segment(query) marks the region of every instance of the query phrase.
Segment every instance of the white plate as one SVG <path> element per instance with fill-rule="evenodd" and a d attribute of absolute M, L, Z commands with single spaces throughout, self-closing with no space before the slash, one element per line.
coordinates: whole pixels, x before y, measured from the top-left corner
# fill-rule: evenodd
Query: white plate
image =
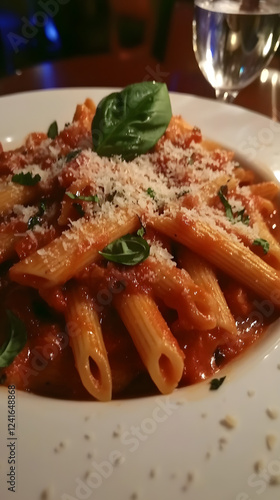
<path fill-rule="evenodd" d="M 7 390 L 0 387 L 0 498 L 4 500 L 11 498 L 18 500 L 83 500 L 87 499 L 110 500 L 156 500 L 184 499 L 193 500 L 252 500 L 262 498 L 273 500 L 280 497 L 280 486 L 268 484 L 280 478 L 280 379 L 279 324 L 270 329 L 265 339 L 220 374 L 227 374 L 226 380 L 217 392 L 210 392 L 208 383 L 178 390 L 169 397 L 162 396 L 106 403 L 92 402 L 64 402 L 17 392 L 16 407 L 16 493 L 12 494 L 7 490 L 8 454 Z M 260 171 L 280 178 L 280 126 L 264 117 L 234 106 L 228 106 L 186 95 L 172 94 L 173 113 L 183 115 L 188 122 L 201 127 L 204 135 L 232 148 L 248 160 L 253 160 Z M 29 93 L 9 96 L 0 98 L 0 138 L 6 149 L 20 143 L 28 132 L 46 129 L 55 118 L 61 127 L 71 119 L 76 104 L 91 96 L 96 102 L 111 90 L 83 88 Z M 237 426 L 230 431 L 219 423 L 227 414 L 236 418 Z M 273 451 L 266 448 L 266 437 L 270 433 L 278 438 Z M 266 415 L 266 408 L 278 409 L 279 417 L 273 421 Z M 255 474 L 254 464 L 261 459 L 264 466 L 261 477 Z M 269 304 L 260 300 L 260 307 Z M 256 391 L 249 397 L 247 391 Z"/>

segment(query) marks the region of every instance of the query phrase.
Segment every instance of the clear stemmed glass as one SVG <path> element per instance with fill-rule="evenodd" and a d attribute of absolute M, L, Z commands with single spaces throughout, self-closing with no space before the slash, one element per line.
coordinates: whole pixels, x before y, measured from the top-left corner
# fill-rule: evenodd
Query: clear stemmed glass
<path fill-rule="evenodd" d="M 217 99 L 228 102 L 232 102 L 240 90 L 250 84 L 261 72 L 270 61 L 279 46 L 280 34 L 280 0 L 195 0 L 194 7 L 193 34 L 193 46 L 196 58 L 202 73 L 215 90 Z"/>

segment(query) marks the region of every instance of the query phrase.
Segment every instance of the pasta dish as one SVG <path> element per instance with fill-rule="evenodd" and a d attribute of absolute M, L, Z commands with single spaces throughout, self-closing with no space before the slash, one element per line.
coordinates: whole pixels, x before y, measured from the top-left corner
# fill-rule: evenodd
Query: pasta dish
<path fill-rule="evenodd" d="M 55 121 L 46 132 L 32 132 L 21 147 L 7 152 L 0 146 L 0 216 L 0 278 L 1 288 L 0 379 L 2 384 L 47 396 L 71 399 L 96 399 L 100 401 L 156 393 L 168 394 L 176 388 L 212 378 L 220 369 L 264 335 L 268 326 L 277 319 L 280 300 L 280 277 L 279 212 L 276 204 L 279 188 L 275 182 L 262 180 L 235 159 L 234 153 L 204 139 L 199 128 L 188 125 L 180 116 L 171 116 L 166 87 L 146 81 L 109 96 L 97 106 L 89 99 L 77 106 L 72 123 L 67 123 L 60 132 Z"/>

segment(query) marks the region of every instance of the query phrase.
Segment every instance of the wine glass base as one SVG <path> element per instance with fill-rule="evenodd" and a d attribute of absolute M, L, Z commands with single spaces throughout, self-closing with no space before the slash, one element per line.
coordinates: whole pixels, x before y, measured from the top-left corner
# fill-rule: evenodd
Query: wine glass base
<path fill-rule="evenodd" d="M 228 91 L 217 89 L 216 88 L 215 92 L 217 100 L 221 101 L 219 102 L 224 102 L 231 103 L 234 101 L 238 94 L 238 91 L 232 91 L 228 90 Z"/>

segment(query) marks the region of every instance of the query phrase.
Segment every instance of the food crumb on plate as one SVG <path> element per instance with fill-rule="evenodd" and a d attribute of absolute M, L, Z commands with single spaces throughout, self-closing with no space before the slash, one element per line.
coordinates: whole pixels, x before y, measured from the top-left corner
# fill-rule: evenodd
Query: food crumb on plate
<path fill-rule="evenodd" d="M 254 464 L 254 470 L 257 474 L 261 473 L 265 466 L 264 465 L 264 461 L 262 459 L 258 459 Z"/>
<path fill-rule="evenodd" d="M 196 476 L 195 472 L 191 471 L 188 471 L 185 482 L 182 487 L 182 491 L 187 491 L 190 485 L 190 484 L 194 482 Z"/>
<path fill-rule="evenodd" d="M 247 392 L 248 397 L 253 397 L 255 394 L 255 390 L 251 389 L 250 388 Z"/>
<path fill-rule="evenodd" d="M 70 443 L 69 440 L 63 440 L 65 441 L 61 441 L 54 449 L 54 453 L 60 453 L 60 452 L 68 447 Z"/>
<path fill-rule="evenodd" d="M 237 425 L 237 420 L 231 415 L 226 415 L 221 421 L 220 419 L 220 424 L 224 426 L 226 428 L 230 430 L 235 428 Z"/>
<path fill-rule="evenodd" d="M 156 478 L 159 474 L 159 469 L 158 467 L 154 467 L 152 468 L 151 468 L 149 473 L 149 477 L 152 479 Z"/>
<path fill-rule="evenodd" d="M 277 410 L 274 408 L 267 408 L 266 411 L 267 416 L 271 419 L 277 419 L 279 414 L 278 410 Z"/>
<path fill-rule="evenodd" d="M 275 446 L 277 441 L 277 436 L 274 434 L 267 434 L 266 437 L 266 443 L 268 450 L 272 450 Z"/>
<path fill-rule="evenodd" d="M 223 437 L 219 438 L 218 444 L 219 442 L 219 450 L 222 451 L 224 450 L 225 446 L 228 442 L 228 439 L 226 437 L 222 436 Z"/>
<path fill-rule="evenodd" d="M 84 434 L 84 439 L 88 441 L 94 441 L 96 439 L 96 435 L 92 432 Z"/>
<path fill-rule="evenodd" d="M 114 431 L 113 430 L 112 436 L 113 438 L 117 438 L 121 437 L 121 435 L 123 431 L 121 425 L 118 425 Z"/>
<path fill-rule="evenodd" d="M 280 475 L 273 475 L 270 477 L 269 484 L 274 486 L 275 485 L 280 485 Z"/>
<path fill-rule="evenodd" d="M 41 492 L 40 499 L 41 500 L 53 500 L 54 498 L 54 492 L 52 487 L 50 485 Z"/>

